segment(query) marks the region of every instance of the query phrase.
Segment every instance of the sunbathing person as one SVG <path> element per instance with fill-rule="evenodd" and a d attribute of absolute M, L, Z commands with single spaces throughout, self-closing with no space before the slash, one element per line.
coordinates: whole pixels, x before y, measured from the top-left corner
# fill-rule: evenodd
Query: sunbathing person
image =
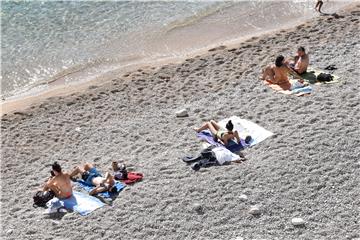
<path fill-rule="evenodd" d="M 66 199 L 71 197 L 72 195 L 72 186 L 70 178 L 70 174 L 62 172 L 61 166 L 56 162 L 52 164 L 52 169 L 51 173 L 52 177 L 48 180 L 43 189 L 43 191 L 53 191 L 56 197 L 60 199 Z"/>
<path fill-rule="evenodd" d="M 280 86 L 282 89 L 286 90 L 290 90 L 297 87 L 301 87 L 304 86 L 303 82 L 305 81 L 294 71 L 290 68 L 285 65 L 285 58 L 281 55 L 280 55 L 276 58 L 274 66 L 273 64 L 267 67 L 263 70 L 263 73 L 261 79 L 271 84 L 275 84 Z M 293 87 L 288 78 L 288 74 L 290 74 L 299 79 Z"/>
<path fill-rule="evenodd" d="M 307 53 L 306 55 L 305 48 L 300 46 L 297 51 L 297 55 L 291 60 L 286 61 L 286 63 L 288 66 L 290 68 L 298 74 L 300 75 L 306 72 L 309 65 L 309 57 Z"/>
<path fill-rule="evenodd" d="M 198 128 L 194 128 L 195 131 L 199 133 L 201 131 L 209 129 L 216 140 L 220 142 L 225 145 L 227 145 L 229 141 L 234 139 L 238 142 L 236 143 L 240 143 L 240 138 L 238 132 L 235 130 L 234 132 L 233 129 L 234 127 L 230 119 L 226 125 L 226 129 L 221 128 L 221 127 L 218 123 L 213 120 L 210 121 L 205 123 L 202 127 Z M 247 138 L 248 142 L 250 142 L 252 137 L 248 136 Z"/>
<path fill-rule="evenodd" d="M 76 167 L 70 175 L 72 178 L 79 174 L 81 174 L 81 178 L 89 185 L 95 186 L 95 188 L 90 191 L 89 194 L 91 195 L 95 195 L 98 193 L 105 192 L 107 191 L 112 192 L 116 191 L 115 182 L 114 178 L 111 174 L 107 172 L 105 173 L 105 177 L 103 177 L 93 165 L 89 163 L 86 163 L 82 168 L 80 167 Z"/>

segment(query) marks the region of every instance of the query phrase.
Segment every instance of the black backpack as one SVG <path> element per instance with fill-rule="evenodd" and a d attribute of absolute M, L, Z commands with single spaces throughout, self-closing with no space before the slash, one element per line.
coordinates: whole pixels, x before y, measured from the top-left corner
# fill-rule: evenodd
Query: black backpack
<path fill-rule="evenodd" d="M 333 76 L 330 74 L 325 73 L 321 73 L 317 76 L 317 80 L 320 82 L 329 82 L 333 80 Z"/>
<path fill-rule="evenodd" d="M 46 203 L 55 197 L 55 195 L 53 191 L 38 191 L 33 197 L 34 202 L 33 206 L 36 207 L 46 207 Z"/>

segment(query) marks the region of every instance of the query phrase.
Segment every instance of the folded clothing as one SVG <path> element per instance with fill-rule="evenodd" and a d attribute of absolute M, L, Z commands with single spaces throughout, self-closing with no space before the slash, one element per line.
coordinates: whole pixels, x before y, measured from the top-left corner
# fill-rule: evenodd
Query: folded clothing
<path fill-rule="evenodd" d="M 47 207 L 50 209 L 59 209 L 64 208 L 68 210 L 78 212 L 81 216 L 87 215 L 93 211 L 99 208 L 104 206 L 105 204 L 98 199 L 90 195 L 79 192 L 74 191 L 72 196 L 70 198 L 66 199 L 62 199 L 54 198 L 47 203 Z M 52 212 L 54 211 L 50 211 L 48 212 Z"/>
<path fill-rule="evenodd" d="M 129 184 L 133 184 L 142 180 L 143 178 L 143 174 L 141 173 L 132 172 L 128 172 L 127 174 L 127 178 L 126 179 L 122 179 L 121 181 L 126 184 L 129 185 Z"/>
<path fill-rule="evenodd" d="M 108 192 L 108 191 L 96 194 L 98 195 L 105 198 L 112 198 L 116 196 L 124 187 L 125 189 L 125 185 L 124 185 L 120 182 L 119 181 L 115 181 L 115 186 L 114 186 L 116 190 L 115 192 Z M 95 188 L 95 186 L 89 184 L 83 180 L 77 180 L 76 182 L 78 186 L 85 190 L 85 191 L 89 192 Z"/>
<path fill-rule="evenodd" d="M 211 150 L 214 152 L 217 162 L 221 165 L 222 165 L 227 162 L 235 161 L 240 160 L 240 156 L 236 154 L 235 154 L 229 150 L 225 148 L 221 147 L 216 147 Z"/>

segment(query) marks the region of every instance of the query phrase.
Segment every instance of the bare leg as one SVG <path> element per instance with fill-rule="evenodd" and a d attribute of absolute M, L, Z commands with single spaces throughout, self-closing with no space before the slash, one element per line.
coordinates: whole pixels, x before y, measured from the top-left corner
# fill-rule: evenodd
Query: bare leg
<path fill-rule="evenodd" d="M 94 195 L 98 193 L 109 191 L 111 187 L 115 185 L 115 180 L 113 176 L 109 173 L 107 172 L 105 173 L 105 177 L 101 182 L 101 184 L 96 187 L 89 192 L 90 195 Z"/>
<path fill-rule="evenodd" d="M 239 135 L 237 131 L 234 131 L 234 135 L 239 145 L 240 142 L 240 138 Z"/>
<path fill-rule="evenodd" d="M 78 174 L 82 174 L 85 170 L 79 167 L 77 167 L 70 173 L 70 177 L 73 177 L 77 175 Z"/>
<path fill-rule="evenodd" d="M 320 2 L 319 1 L 316 3 L 315 10 L 318 11 L 318 7 Z"/>
<path fill-rule="evenodd" d="M 104 192 L 108 190 L 106 187 L 102 186 L 97 186 L 99 187 L 96 187 L 89 192 L 89 195 L 95 195 L 99 193 Z"/>
<path fill-rule="evenodd" d="M 321 8 L 323 4 L 323 2 L 319 2 L 319 12 L 322 13 L 321 10 Z"/>
<path fill-rule="evenodd" d="M 194 128 L 195 131 L 199 133 L 200 132 L 209 128 L 209 122 L 205 122 L 200 128 Z"/>
<path fill-rule="evenodd" d="M 106 172 L 105 177 L 105 183 L 109 184 L 109 186 L 113 186 L 115 183 L 114 175 L 113 177 L 110 173 Z"/>
<path fill-rule="evenodd" d="M 220 126 L 216 121 L 212 120 L 210 122 L 212 126 L 213 126 L 216 131 L 220 130 L 221 127 Z"/>
<path fill-rule="evenodd" d="M 203 126 L 199 128 L 195 128 L 194 130 L 199 133 L 200 132 L 204 130 L 209 129 L 213 135 L 216 135 L 217 131 L 215 127 L 213 126 L 211 122 L 206 122 Z"/>

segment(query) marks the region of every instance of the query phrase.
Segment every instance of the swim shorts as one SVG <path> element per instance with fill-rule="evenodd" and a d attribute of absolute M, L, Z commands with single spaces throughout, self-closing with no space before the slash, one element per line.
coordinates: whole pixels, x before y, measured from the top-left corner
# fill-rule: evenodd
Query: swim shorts
<path fill-rule="evenodd" d="M 84 179 L 85 182 L 90 185 L 94 185 L 93 184 L 92 182 L 93 178 L 98 177 L 102 177 L 102 175 L 98 172 L 96 168 L 92 168 L 88 171 L 88 175 L 86 179 Z"/>

